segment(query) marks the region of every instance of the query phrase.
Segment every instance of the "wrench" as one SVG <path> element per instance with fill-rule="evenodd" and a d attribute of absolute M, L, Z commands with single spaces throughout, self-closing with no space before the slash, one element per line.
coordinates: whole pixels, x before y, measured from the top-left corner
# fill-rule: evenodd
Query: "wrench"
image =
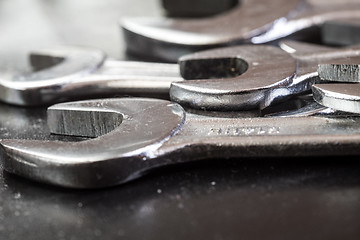
<path fill-rule="evenodd" d="M 359 19 L 360 13 L 360 4 L 358 0 L 334 0 L 330 1 L 320 0 L 275 0 L 271 1 L 263 0 L 243 0 L 239 5 L 227 12 L 213 17 L 209 17 L 202 19 L 174 19 L 164 18 L 157 19 L 141 18 L 133 18 L 123 19 L 121 24 L 129 52 L 139 55 L 146 55 L 168 61 L 176 61 L 180 56 L 197 51 L 221 46 L 248 43 L 260 44 L 265 43 L 285 37 L 291 34 L 318 26 L 328 21 L 346 19 L 352 18 Z"/>
<path fill-rule="evenodd" d="M 4 75 L 0 76 L 0 100 L 11 104 L 27 106 L 48 105 L 52 103 L 60 102 L 78 98 L 115 95 L 124 94 L 139 94 L 145 96 L 167 96 L 171 82 L 183 80 L 180 76 L 178 66 L 174 64 L 153 63 L 106 60 L 105 54 L 101 51 L 88 48 L 72 47 L 63 46 L 51 49 L 47 49 L 31 53 L 30 58 L 30 62 L 34 69 L 40 71 L 29 74 L 21 75 Z"/>
<path fill-rule="evenodd" d="M 223 110 L 254 108 L 258 107 L 266 95 L 271 94 L 272 90 L 280 87 L 286 87 L 296 68 L 296 62 L 290 55 L 278 48 L 267 46 L 240 46 L 202 52 L 180 59 L 179 64 L 171 64 L 128 62 L 105 60 L 104 54 L 96 50 L 73 48 L 61 48 L 34 53 L 31 56 L 31 62 L 33 66 L 41 71 L 28 75 L 12 78 L 0 78 L 0 99 L 9 103 L 21 105 L 38 105 L 71 100 L 75 98 L 93 97 L 98 95 L 131 94 L 150 96 L 156 96 L 169 94 L 169 89 L 172 82 L 176 82 L 184 79 L 179 76 L 179 65 L 181 75 L 186 79 L 202 79 L 198 85 L 204 85 L 209 86 L 203 94 L 209 102 L 206 107 L 210 109 Z M 178 100 L 177 94 L 183 94 L 175 89 L 171 94 L 174 101 Z M 225 78 L 229 79 L 216 80 L 210 78 Z M 270 59 L 277 62 L 267 62 L 266 59 Z M 259 53 L 264 54 L 266 58 L 261 57 Z M 274 72 L 275 66 L 279 70 Z M 280 64 L 279 68 L 276 64 Z M 266 74 L 266 82 L 264 78 Z M 175 85 L 171 87 L 179 87 Z"/>
<path fill-rule="evenodd" d="M 48 113 L 49 129 L 56 134 L 99 136 L 92 139 L 80 142 L 41 141 L 37 140 L 1 140 L 1 156 L 5 170 L 31 179 L 64 187 L 79 188 L 96 188 L 115 185 L 137 178 L 155 168 L 172 164 L 212 158 L 230 158 L 282 156 L 305 156 L 359 154 L 360 134 L 360 116 L 352 116 L 313 114 L 309 116 L 250 118 L 245 115 L 234 118 L 230 117 L 205 116 L 186 112 L 180 105 L 165 100 L 133 98 L 114 99 L 92 100 L 58 104 L 49 108 Z"/>
<path fill-rule="evenodd" d="M 172 100 L 194 108 L 222 111 L 257 108 L 265 108 L 278 101 L 283 101 L 292 95 L 309 90 L 312 83 L 317 76 L 316 65 L 328 59 L 334 59 L 345 56 L 350 57 L 356 56 L 357 48 L 339 49 L 333 49 L 293 42 L 284 42 L 282 46 L 286 51 L 290 51 L 293 57 L 278 48 L 267 46 L 242 46 L 210 50 L 183 57 L 179 61 L 179 65 L 173 64 L 130 62 L 106 60 L 102 52 L 95 50 L 72 48 L 61 48 L 34 53 L 30 56 L 33 67 L 42 71 L 26 76 L 0 79 L 0 99 L 9 103 L 28 106 L 41 105 L 71 100 L 79 98 L 125 94 L 132 94 L 144 96 L 165 96 L 169 94 Z M 186 79 L 194 81 L 180 81 Z"/>
<path fill-rule="evenodd" d="M 217 66 L 217 62 L 223 61 L 225 55 L 228 57 L 233 54 L 233 68 L 235 72 L 244 72 L 240 69 L 247 69 L 242 75 L 235 77 L 225 79 L 221 78 L 216 78 L 209 81 L 199 80 L 175 82 L 171 84 L 170 93 L 171 100 L 179 103 L 183 106 L 188 106 L 195 109 L 218 110 L 225 109 L 234 110 L 258 108 L 263 109 L 277 102 L 286 100 L 291 96 L 311 90 L 311 85 L 319 81 L 317 68 L 319 64 L 331 63 L 346 58 L 350 61 L 360 61 L 360 46 L 344 48 L 333 48 L 293 41 L 284 41 L 279 45 L 282 49 L 291 54 L 292 57 L 268 46 L 258 45 L 246 47 L 245 45 L 237 47 L 244 50 L 239 54 L 231 53 L 236 47 L 215 49 L 201 52 L 201 55 L 195 54 L 184 56 L 179 59 L 181 74 L 186 78 L 201 78 L 206 79 L 210 75 L 217 76 L 210 71 L 209 75 L 199 76 L 200 73 L 207 74 L 206 70 L 210 64 Z M 246 59 L 249 61 L 245 62 L 241 59 Z"/>

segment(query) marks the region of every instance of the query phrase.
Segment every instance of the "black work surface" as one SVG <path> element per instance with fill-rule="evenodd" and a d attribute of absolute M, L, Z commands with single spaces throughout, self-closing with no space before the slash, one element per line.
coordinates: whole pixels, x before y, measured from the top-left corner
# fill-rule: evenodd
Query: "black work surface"
<path fill-rule="evenodd" d="M 227 160 L 218 159 L 162 169 L 147 176 L 122 186 L 99 190 L 71 190 L 40 184 L 0 171 L 0 239 L 210 239 L 360 239 L 360 163 L 357 157 L 340 157 L 336 158 L 237 159 Z M 72 1 L 13 0 L 0 2 L 0 28 L 2 35 L 0 42 L 1 69 L 26 69 L 26 51 L 41 47 L 62 44 L 79 44 L 101 48 L 113 57 L 122 58 L 123 46 L 116 21 L 121 16 L 157 15 L 161 14 L 157 1 L 143 0 L 98 1 L 94 0 Z M 50 135 L 46 124 L 46 108 L 21 108 L 0 104 L 0 138 L 60 139 Z"/>

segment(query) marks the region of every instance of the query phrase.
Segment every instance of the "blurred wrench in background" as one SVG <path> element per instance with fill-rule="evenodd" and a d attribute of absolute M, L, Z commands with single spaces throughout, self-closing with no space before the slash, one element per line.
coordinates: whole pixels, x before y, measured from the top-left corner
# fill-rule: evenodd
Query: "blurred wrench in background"
<path fill-rule="evenodd" d="M 351 19 L 346 19 L 334 21 L 330 21 L 325 23 L 322 28 L 322 38 L 324 43 L 327 44 L 341 46 L 360 44 L 360 18 L 353 19 L 349 18 Z"/>
<path fill-rule="evenodd" d="M 28 74 L 9 74 L 0 76 L 0 100 L 11 104 L 27 106 L 49 105 L 53 103 L 88 97 L 104 96 L 124 94 L 144 94 L 141 96 L 151 96 L 164 97 L 168 96 L 169 89 L 171 82 L 183 80 L 180 76 L 178 66 L 174 64 L 151 63 L 141 62 L 134 62 L 107 60 L 105 55 L 102 51 L 94 49 L 77 47 L 57 47 L 57 48 L 35 51 L 30 54 L 30 63 L 36 72 Z"/>
<path fill-rule="evenodd" d="M 133 18 L 123 19 L 121 22 L 128 51 L 141 56 L 145 55 L 167 61 L 176 61 L 180 56 L 197 51 L 221 46 L 238 44 L 251 43 L 258 44 L 270 42 L 290 35 L 297 32 L 319 26 L 328 21 L 351 18 L 356 19 L 360 19 L 360 2 L 356 0 L 275 0 L 271 1 L 263 0 L 243 0 L 230 11 L 212 17 L 208 17 L 201 19 L 175 19 L 165 18 L 158 19 L 150 18 Z"/>

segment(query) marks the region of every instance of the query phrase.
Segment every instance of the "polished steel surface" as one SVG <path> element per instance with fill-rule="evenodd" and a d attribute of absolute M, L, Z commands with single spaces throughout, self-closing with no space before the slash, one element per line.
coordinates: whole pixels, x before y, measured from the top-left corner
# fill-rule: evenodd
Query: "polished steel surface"
<path fill-rule="evenodd" d="M 197 109 L 222 111 L 252 109 L 263 109 L 282 101 L 286 100 L 291 96 L 311 90 L 311 85 L 319 81 L 318 65 L 345 59 L 349 62 L 360 61 L 360 50 L 359 46 L 343 48 L 335 48 L 289 40 L 281 42 L 280 46 L 284 51 L 274 47 L 262 45 L 251 46 L 247 45 L 209 50 L 181 57 L 179 61 L 181 75 L 186 79 L 194 79 L 190 81 L 174 82 L 170 89 L 170 99 L 182 105 Z"/>
<path fill-rule="evenodd" d="M 298 0 L 276 0 L 271 2 L 262 0 L 245 0 L 231 10 L 214 17 L 210 17 L 202 19 L 176 19 L 162 18 L 158 19 L 152 18 L 125 18 L 121 20 L 121 25 L 124 30 L 124 37 L 129 51 L 140 55 L 148 55 L 169 61 L 176 61 L 181 56 L 185 54 L 201 50 L 217 47 L 226 43 L 238 41 L 246 41 L 270 29 L 274 22 L 288 15 L 298 4 Z"/>
<path fill-rule="evenodd" d="M 48 105 L 52 103 L 61 102 L 83 98 L 93 98 L 97 96 L 119 96 L 123 95 L 136 94 L 144 96 L 162 96 L 167 98 L 171 82 L 183 80 L 179 73 L 178 65 L 174 64 L 106 60 L 106 56 L 102 51 L 89 48 L 77 47 L 58 47 L 56 48 L 46 49 L 32 52 L 30 56 L 30 61 L 32 66 L 35 70 L 42 69 L 34 73 L 5 75 L 0 76 L 0 100 L 11 104 L 29 106 Z"/>
<path fill-rule="evenodd" d="M 127 98 L 129 99 L 118 99 L 98 100 L 70 103 L 65 103 L 48 108 L 49 130 L 56 134 L 77 135 L 94 137 L 105 132 L 109 133 L 91 140 L 79 142 L 52 142 L 17 140 L 1 140 L 3 155 L 3 165 L 7 171 L 42 181 L 69 187 L 104 187 L 127 181 L 137 176 L 134 167 L 145 160 L 151 153 L 181 129 L 184 123 L 185 114 L 180 106 L 164 100 Z M 99 130 L 101 128 L 106 130 Z"/>
<path fill-rule="evenodd" d="M 358 240 L 360 235 L 360 173 L 359 154 L 347 157 L 348 151 L 335 146 L 341 156 L 289 157 L 273 157 L 224 159 L 225 153 L 219 158 L 160 168 L 139 179 L 120 186 L 93 190 L 68 189 L 35 182 L 4 171 L 1 163 L 0 180 L 0 239 L 12 240 L 25 239 L 43 240 L 86 239 L 90 240 L 107 239 L 157 239 L 219 240 L 248 239 L 266 239 L 270 240 L 287 239 L 297 240 L 310 239 L 318 240 L 337 239 Z M 0 27 L 2 35 L 0 39 L 0 68 L 23 71 L 27 63 L 25 56 L 32 50 L 61 45 L 81 45 L 104 50 L 108 57 L 125 60 L 124 45 L 118 31 L 117 21 L 120 17 L 159 16 L 162 12 L 157 0 L 109 0 L 105 1 L 91 0 L 12 0 L 0 2 Z M 83 141 L 87 138 L 52 134 L 47 126 L 46 107 L 16 107 L 0 102 L 0 139 Z M 277 105 L 264 110 L 275 112 L 289 108 Z M 257 117 L 256 111 L 251 111 L 245 117 Z M 204 115 L 211 115 L 215 112 L 198 110 Z M 229 116 L 232 112 L 223 112 L 218 115 Z M 334 110 L 322 107 L 326 113 Z M 321 0 L 327 5 L 329 0 Z"/>
<path fill-rule="evenodd" d="M 118 99 L 92 100 L 59 104 L 48 109 L 49 128 L 54 134 L 78 135 L 92 137 L 105 133 L 106 134 L 93 139 L 79 142 L 70 142 L 9 139 L 1 141 L 1 154 L 7 171 L 35 180 L 65 187 L 80 188 L 93 188 L 110 186 L 126 182 L 140 176 L 157 167 L 210 158 L 232 158 L 282 156 L 305 156 L 359 154 L 360 134 L 360 120 L 358 116 L 326 115 L 320 113 L 306 116 L 273 117 L 246 117 L 246 111 L 243 117 L 205 116 L 185 112 L 180 105 L 163 100 L 134 98 Z"/>
<path fill-rule="evenodd" d="M 291 84 L 296 71 L 296 61 L 290 55 L 279 48 L 268 46 L 245 46 L 215 49 L 182 57 L 179 61 L 182 76 L 186 79 L 200 79 L 196 80 L 179 82 L 171 84 L 170 92 L 170 96 L 172 100 L 183 105 L 198 109 L 215 110 L 221 111 L 254 109 L 265 105 L 265 101 L 271 95 L 275 95 L 280 96 L 281 93 L 274 93 L 279 89 L 283 89 L 283 95 L 289 96 L 291 93 L 285 89 Z"/>
<path fill-rule="evenodd" d="M 313 85 L 313 96 L 316 101 L 324 106 L 343 111 L 355 113 L 360 113 L 360 84 L 344 84 L 346 83 L 341 84 L 337 83 L 338 84 L 323 84 Z"/>
<path fill-rule="evenodd" d="M 330 1 L 316 0 L 277 0 L 273 1 L 259 0 L 244 0 L 237 6 L 225 13 L 211 17 L 200 19 L 175 19 L 163 18 L 159 19 L 151 18 L 130 18 L 122 20 L 122 25 L 128 50 L 139 55 L 147 55 L 170 61 L 176 61 L 178 57 L 187 53 L 220 46 L 237 44 L 247 42 L 258 44 L 269 42 L 312 27 L 318 26 L 328 21 L 333 20 L 354 18 L 358 19 L 360 15 L 360 3 L 356 0 L 334 0 Z"/>
<path fill-rule="evenodd" d="M 277 102 L 286 100 L 289 96 L 310 90 L 311 85 L 318 79 L 317 64 L 335 61 L 347 57 L 348 62 L 360 60 L 358 47 L 351 47 L 342 49 L 332 48 L 291 41 L 281 42 L 281 47 L 291 55 L 276 47 L 259 45 L 253 46 L 247 45 L 209 50 L 185 56 L 179 59 L 179 66 L 175 64 L 136 62 L 105 60 L 105 55 L 100 51 L 86 48 L 62 47 L 34 52 L 30 56 L 31 63 L 34 69 L 40 71 L 29 74 L 19 75 L 11 77 L 5 76 L 0 80 L 1 100 L 12 104 L 29 106 L 44 105 L 82 98 L 93 98 L 99 96 L 118 96 L 131 94 L 139 96 L 154 96 L 168 98 L 170 87 L 170 95 L 171 99 L 183 105 L 198 109 L 223 111 L 259 108 L 263 109 Z"/>

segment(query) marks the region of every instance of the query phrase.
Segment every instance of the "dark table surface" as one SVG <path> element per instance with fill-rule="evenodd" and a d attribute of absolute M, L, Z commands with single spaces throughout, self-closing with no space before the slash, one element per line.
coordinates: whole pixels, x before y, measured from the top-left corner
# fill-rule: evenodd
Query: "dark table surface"
<path fill-rule="evenodd" d="M 160 169 L 142 178 L 124 185 L 100 190 L 75 190 L 59 188 L 37 183 L 0 171 L 0 239 L 211 239 L 360 239 L 360 163 L 358 155 L 353 157 L 315 158 L 216 159 Z M 0 0 L 0 70 L 29 70 L 25 57 L 29 50 L 60 44 L 72 44 L 98 47 L 106 51 L 110 57 L 125 59 L 124 48 L 117 22 L 122 16 L 160 16 L 162 12 L 158 2 L 154 0 L 110 0 L 106 1 L 88 0 L 77 1 L 65 0 L 58 1 L 32 0 Z M 22 108 L 0 104 L 0 138 L 59 139 L 60 137 L 50 136 L 46 123 L 46 108 Z"/>

